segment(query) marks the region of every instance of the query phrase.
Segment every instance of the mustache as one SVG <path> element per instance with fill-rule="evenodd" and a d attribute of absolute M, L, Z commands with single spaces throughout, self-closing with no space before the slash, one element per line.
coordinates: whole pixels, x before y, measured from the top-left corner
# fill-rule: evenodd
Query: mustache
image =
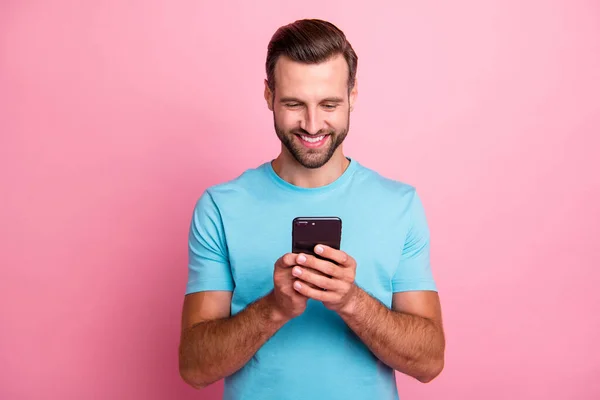
<path fill-rule="evenodd" d="M 296 128 L 292 130 L 291 129 L 290 133 L 298 135 L 313 136 L 318 136 L 330 134 L 334 134 L 336 130 L 331 130 L 322 129 L 317 132 L 318 133 L 312 134 L 311 134 L 307 131 L 301 128 Z"/>

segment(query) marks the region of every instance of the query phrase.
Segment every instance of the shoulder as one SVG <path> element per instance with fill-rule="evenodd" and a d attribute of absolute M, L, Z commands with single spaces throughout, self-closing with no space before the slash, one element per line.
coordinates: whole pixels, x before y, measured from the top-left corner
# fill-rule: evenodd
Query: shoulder
<path fill-rule="evenodd" d="M 257 166 L 246 169 L 236 177 L 227 181 L 212 185 L 206 188 L 198 201 L 200 202 L 204 199 L 206 199 L 215 205 L 219 206 L 230 203 L 239 203 L 249 200 L 249 197 L 255 196 L 257 187 L 265 187 L 267 176 L 265 171 L 266 162 Z"/>
<path fill-rule="evenodd" d="M 401 180 L 387 176 L 365 165 L 358 164 L 355 173 L 355 180 L 362 190 L 369 190 L 381 200 L 389 199 L 395 202 L 400 201 L 409 205 L 417 195 L 417 190 L 415 186 L 411 184 Z"/>
<path fill-rule="evenodd" d="M 378 208 L 387 212 L 394 210 L 403 218 L 410 222 L 414 226 L 418 226 L 427 231 L 427 225 L 424 206 L 420 196 L 415 186 L 404 181 L 386 176 L 368 167 L 360 166 L 357 169 L 357 181 L 361 183 L 359 186 L 361 189 L 370 193 L 368 197 L 370 204 L 377 204 Z"/>

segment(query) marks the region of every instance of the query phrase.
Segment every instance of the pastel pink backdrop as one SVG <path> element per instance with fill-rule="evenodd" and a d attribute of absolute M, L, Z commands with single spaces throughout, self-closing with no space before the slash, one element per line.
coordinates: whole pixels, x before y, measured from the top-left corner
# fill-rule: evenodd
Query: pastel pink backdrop
<path fill-rule="evenodd" d="M 148 1 L 30 2 L 5 1 L 0 6 L 0 168 L 1 172 L 0 243 L 0 399 L 218 399 L 222 391 L 222 380 L 199 393 L 183 384 L 177 372 L 177 343 L 186 272 L 186 237 L 193 204 L 207 186 L 225 180 L 275 156 L 279 148 L 262 94 L 267 41 L 278 26 L 306 16 L 330 19 L 345 31 L 359 55 L 359 97 L 345 153 L 388 176 L 414 184 L 422 195 L 433 235 L 432 260 L 441 295 L 447 335 L 446 370 L 427 386 L 398 374 L 399 393 L 403 399 L 600 399 L 599 239 L 600 235 L 600 5 L 594 1 L 556 1 L 352 2 L 344 1 L 264 2 Z"/>

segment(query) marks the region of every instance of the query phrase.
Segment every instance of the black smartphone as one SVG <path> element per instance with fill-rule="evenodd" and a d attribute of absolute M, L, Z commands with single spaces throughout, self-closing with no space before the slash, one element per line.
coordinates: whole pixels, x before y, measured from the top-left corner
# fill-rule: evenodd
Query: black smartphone
<path fill-rule="evenodd" d="M 340 217 L 297 217 L 293 219 L 292 236 L 292 252 L 310 254 L 322 259 L 324 258 L 314 253 L 314 247 L 318 244 L 323 244 L 339 250 L 341 245 L 342 223 Z"/>

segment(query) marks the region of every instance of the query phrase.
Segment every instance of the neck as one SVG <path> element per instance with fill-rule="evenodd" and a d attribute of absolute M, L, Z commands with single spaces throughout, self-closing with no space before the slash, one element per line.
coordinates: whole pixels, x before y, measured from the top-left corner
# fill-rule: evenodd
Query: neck
<path fill-rule="evenodd" d="M 295 160 L 291 154 L 285 154 L 288 152 L 282 151 L 277 158 L 272 161 L 273 170 L 284 180 L 293 185 L 306 188 L 314 188 L 324 186 L 332 183 L 340 177 L 349 165 L 350 161 L 344 156 L 340 146 L 328 162 L 319 168 L 310 169 L 303 166 Z"/>

